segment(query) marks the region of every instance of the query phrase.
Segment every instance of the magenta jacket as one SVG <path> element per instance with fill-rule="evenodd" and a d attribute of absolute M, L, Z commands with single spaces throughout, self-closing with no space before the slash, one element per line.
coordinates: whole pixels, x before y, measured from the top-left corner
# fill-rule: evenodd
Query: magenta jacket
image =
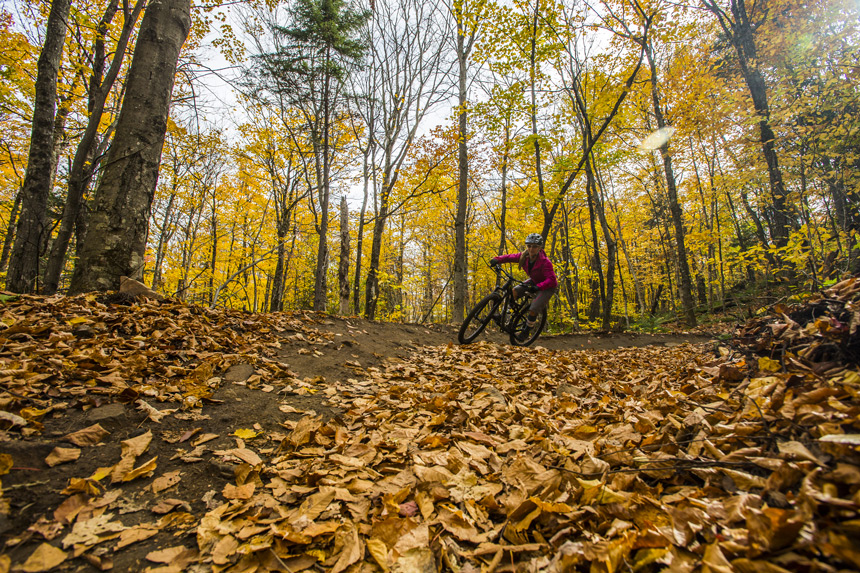
<path fill-rule="evenodd" d="M 557 279 L 553 269 L 553 265 L 542 249 L 536 260 L 530 269 L 528 268 L 530 264 L 527 256 L 524 266 L 522 267 L 539 290 L 545 290 L 552 289 L 557 287 Z M 522 253 L 511 253 L 495 257 L 499 262 L 504 263 L 518 262 Z"/>

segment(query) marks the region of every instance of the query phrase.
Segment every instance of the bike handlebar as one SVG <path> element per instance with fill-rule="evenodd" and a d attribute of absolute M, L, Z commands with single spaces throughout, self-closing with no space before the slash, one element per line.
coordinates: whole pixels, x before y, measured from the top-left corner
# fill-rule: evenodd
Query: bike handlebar
<path fill-rule="evenodd" d="M 501 267 L 503 263 L 491 264 L 493 263 L 488 263 L 488 265 L 492 270 L 498 274 L 503 274 L 506 278 L 518 283 L 517 286 L 525 284 L 528 279 L 520 281 L 517 280 L 512 273 L 505 268 Z"/>

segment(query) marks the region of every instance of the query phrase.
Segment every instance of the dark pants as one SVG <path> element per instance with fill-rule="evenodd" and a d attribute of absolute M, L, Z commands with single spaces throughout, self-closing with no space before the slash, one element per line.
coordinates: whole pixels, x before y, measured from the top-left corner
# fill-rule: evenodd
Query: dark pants
<path fill-rule="evenodd" d="M 529 319 L 534 320 L 540 311 L 547 306 L 550 299 L 557 291 L 557 287 L 553 287 L 555 288 L 538 291 L 531 303 L 529 307 Z M 523 294 L 526 288 L 522 287 L 516 287 L 514 290 L 517 298 Z M 528 285 L 530 281 L 526 281 Z"/>

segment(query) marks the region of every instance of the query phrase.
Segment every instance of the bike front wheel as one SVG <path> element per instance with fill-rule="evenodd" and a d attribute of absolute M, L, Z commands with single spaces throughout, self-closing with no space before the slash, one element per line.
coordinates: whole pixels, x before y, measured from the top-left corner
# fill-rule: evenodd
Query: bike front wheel
<path fill-rule="evenodd" d="M 495 293 L 491 293 L 478 302 L 468 315 L 460 328 L 458 335 L 458 339 L 461 344 L 467 344 L 473 342 L 483 331 L 492 319 L 494 314 L 498 308 L 501 298 L 499 294 Z"/>
<path fill-rule="evenodd" d="M 509 332 L 511 345 L 520 346 L 529 346 L 538 338 L 545 326 L 547 313 L 545 308 L 541 310 L 536 318 L 534 326 L 529 329 L 527 326 L 527 319 L 528 311 L 525 307 L 521 312 L 517 313 L 512 319 L 511 327 Z"/>

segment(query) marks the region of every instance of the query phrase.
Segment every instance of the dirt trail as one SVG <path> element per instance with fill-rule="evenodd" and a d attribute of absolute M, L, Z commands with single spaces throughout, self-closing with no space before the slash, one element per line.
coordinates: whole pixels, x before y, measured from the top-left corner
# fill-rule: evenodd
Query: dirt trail
<path fill-rule="evenodd" d="M 0 435 L 0 453 L 11 455 L 15 467 L 1 480 L 10 507 L 0 513 L 0 550 L 19 566 L 45 538 L 56 546 L 69 529 L 56 529 L 57 510 L 69 503 L 71 479 L 82 480 L 116 464 L 122 453 L 122 441 L 151 432 L 152 438 L 145 457 L 157 457 L 155 476 L 176 475 L 179 481 L 164 492 L 156 489 L 151 478 L 112 484 L 105 478 L 102 486 L 109 492 L 122 492 L 107 508 L 108 513 L 128 526 L 149 522 L 158 534 L 115 552 L 105 543 L 87 552 L 89 562 L 99 568 L 112 561 L 114 571 L 144 570 L 150 564 L 145 558 L 151 551 L 179 545 L 196 547 L 195 532 L 199 518 L 214 507 L 226 485 L 235 482 L 239 464 L 226 453 L 241 445 L 241 431 L 255 430 L 261 435 L 254 442 L 260 453 L 273 455 L 299 419 L 308 415 L 336 416 L 340 413 L 327 401 L 341 384 L 365 380 L 369 372 L 382 367 L 388 361 L 404 361 L 417 347 L 456 344 L 455 326 L 396 324 L 305 313 L 293 330 L 274 331 L 269 345 L 277 348 L 276 357 L 295 373 L 295 382 L 282 387 L 266 383 L 250 364 L 238 364 L 214 375 L 222 381 L 202 410 L 172 412 L 156 423 L 131 404 L 97 400 L 88 409 L 67 408 L 44 417 L 42 433 L 24 437 L 8 431 Z M 534 346 L 554 350 L 602 350 L 624 347 L 708 342 L 709 335 L 571 334 L 542 337 Z M 49 467 L 45 460 L 54 449 L 73 447 L 64 439 L 65 435 L 99 423 L 109 434 L 102 444 L 90 448 L 76 461 Z M 80 559 L 69 559 L 59 570 L 93 570 Z M 502 345 L 508 341 L 500 333 L 488 332 L 481 339 Z M 176 404 L 145 400 L 161 411 L 178 408 Z M 209 435 L 209 440 L 197 445 L 197 440 Z"/>
<path fill-rule="evenodd" d="M 390 323 L 353 318 L 323 317 L 308 312 L 307 319 L 313 321 L 313 327 L 329 336 L 329 342 L 323 346 L 313 345 L 317 353 L 307 352 L 308 345 L 295 348 L 292 344 L 278 354 L 302 377 L 323 375 L 330 381 L 355 376 L 354 367 L 356 363 L 365 368 L 381 365 L 386 359 L 406 359 L 411 351 L 419 346 L 442 346 L 457 343 L 457 326 L 433 324 L 429 325 Z M 609 350 L 617 348 L 650 346 L 655 345 L 671 346 L 686 343 L 701 343 L 716 339 L 713 335 L 704 333 L 650 334 L 628 333 L 577 333 L 541 336 L 532 347 L 553 350 Z M 503 345 L 509 344 L 508 335 L 495 330 L 487 330 L 475 342 L 485 341 Z"/>

